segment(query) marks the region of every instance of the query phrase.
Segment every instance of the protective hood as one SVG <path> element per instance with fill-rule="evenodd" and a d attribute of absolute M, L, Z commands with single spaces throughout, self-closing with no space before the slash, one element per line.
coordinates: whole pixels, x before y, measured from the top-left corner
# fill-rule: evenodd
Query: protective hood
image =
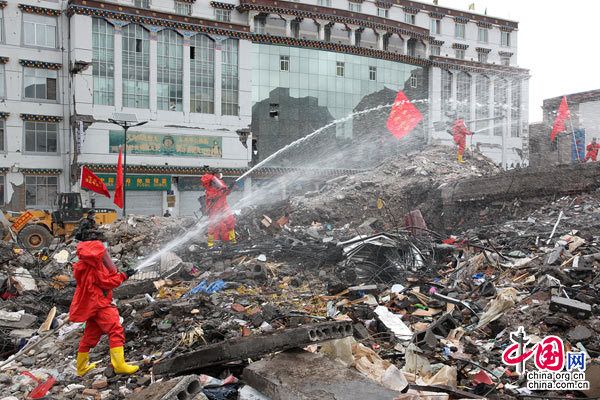
<path fill-rule="evenodd" d="M 98 267 L 102 265 L 103 254 L 107 251 L 102 242 L 97 240 L 93 241 L 80 242 L 77 246 L 76 252 L 79 259 L 82 262 L 78 264 L 84 267 Z"/>
<path fill-rule="evenodd" d="M 208 174 L 204 174 L 201 178 L 202 185 L 203 185 L 205 189 L 210 187 L 214 175 L 206 173 Z"/>

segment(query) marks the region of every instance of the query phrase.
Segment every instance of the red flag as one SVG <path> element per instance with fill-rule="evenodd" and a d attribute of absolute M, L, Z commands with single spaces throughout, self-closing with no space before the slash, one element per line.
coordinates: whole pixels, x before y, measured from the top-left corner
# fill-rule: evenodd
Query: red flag
<path fill-rule="evenodd" d="M 124 203 L 124 192 L 123 171 L 122 152 L 122 148 L 120 148 L 118 159 L 117 170 L 115 189 L 114 198 L 114 204 L 123 209 Z"/>
<path fill-rule="evenodd" d="M 86 189 L 105 196 L 110 198 L 110 194 L 104 182 L 85 166 L 82 167 L 81 182 L 81 188 Z"/>
<path fill-rule="evenodd" d="M 567 101 L 565 96 L 563 96 L 561 103 L 558 110 L 556 119 L 555 119 L 552 131 L 550 137 L 551 141 L 554 141 L 557 134 L 561 132 L 565 131 L 565 120 L 570 117 L 570 110 L 569 112 Z"/>
<path fill-rule="evenodd" d="M 402 91 L 399 91 L 398 93 L 387 121 L 387 127 L 391 134 L 397 138 L 400 139 L 412 131 L 423 118 L 422 114 L 420 112 L 410 101 Z"/>

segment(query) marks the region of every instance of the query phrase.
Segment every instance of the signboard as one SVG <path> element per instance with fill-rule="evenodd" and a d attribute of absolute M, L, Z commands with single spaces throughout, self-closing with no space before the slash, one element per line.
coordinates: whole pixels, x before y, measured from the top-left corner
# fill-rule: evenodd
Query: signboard
<path fill-rule="evenodd" d="M 126 190 L 164 191 L 171 190 L 171 176 L 167 175 L 141 175 L 127 174 L 125 185 Z M 96 174 L 105 184 L 109 190 L 115 190 L 116 174 Z"/>
<path fill-rule="evenodd" d="M 12 228 L 15 232 L 19 232 L 33 217 L 33 214 L 29 211 L 28 211 L 24 213 L 12 224 Z"/>
<path fill-rule="evenodd" d="M 151 133 L 128 132 L 127 154 L 155 155 L 185 157 L 203 157 L 222 158 L 222 137 L 218 136 L 182 135 L 159 134 Z M 119 153 L 119 146 L 124 145 L 124 131 L 119 131 L 109 130 L 109 153 Z"/>
<path fill-rule="evenodd" d="M 179 176 L 177 179 L 177 186 L 179 191 L 205 191 L 201 183 L 201 176 Z M 240 181 L 236 182 L 234 177 L 223 177 L 223 180 L 229 188 L 234 188 L 235 185 L 236 190 L 244 189 L 244 181 Z"/>

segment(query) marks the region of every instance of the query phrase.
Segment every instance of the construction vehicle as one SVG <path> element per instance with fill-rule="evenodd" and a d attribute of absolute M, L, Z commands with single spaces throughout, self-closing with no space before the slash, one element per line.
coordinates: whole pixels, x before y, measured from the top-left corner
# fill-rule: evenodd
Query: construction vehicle
<path fill-rule="evenodd" d="M 6 241 L 16 237 L 21 245 L 29 250 L 36 251 L 49 247 L 55 237 L 65 240 L 74 235 L 78 228 L 80 223 L 91 209 L 83 207 L 80 193 L 58 193 L 55 201 L 56 211 L 38 210 L 29 210 L 22 212 L 16 212 L 4 211 L 5 222 L 2 226 L 3 230 L 2 236 Z M 96 209 L 95 220 L 98 225 L 113 223 L 117 218 L 117 211 L 110 209 Z"/>

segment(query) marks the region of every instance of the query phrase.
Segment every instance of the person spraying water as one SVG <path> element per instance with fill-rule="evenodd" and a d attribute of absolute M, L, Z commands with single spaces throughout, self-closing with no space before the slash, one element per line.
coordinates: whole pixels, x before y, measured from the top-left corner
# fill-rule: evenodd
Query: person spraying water
<path fill-rule="evenodd" d="M 222 179 L 222 175 L 220 172 L 213 170 L 207 168 L 207 172 L 201 177 L 201 183 L 205 190 L 205 194 L 206 210 L 208 215 L 209 223 L 208 227 L 207 244 L 209 248 L 213 247 L 216 239 L 218 241 L 236 243 L 235 224 L 235 218 L 227 201 L 227 197 L 231 191 Z"/>

